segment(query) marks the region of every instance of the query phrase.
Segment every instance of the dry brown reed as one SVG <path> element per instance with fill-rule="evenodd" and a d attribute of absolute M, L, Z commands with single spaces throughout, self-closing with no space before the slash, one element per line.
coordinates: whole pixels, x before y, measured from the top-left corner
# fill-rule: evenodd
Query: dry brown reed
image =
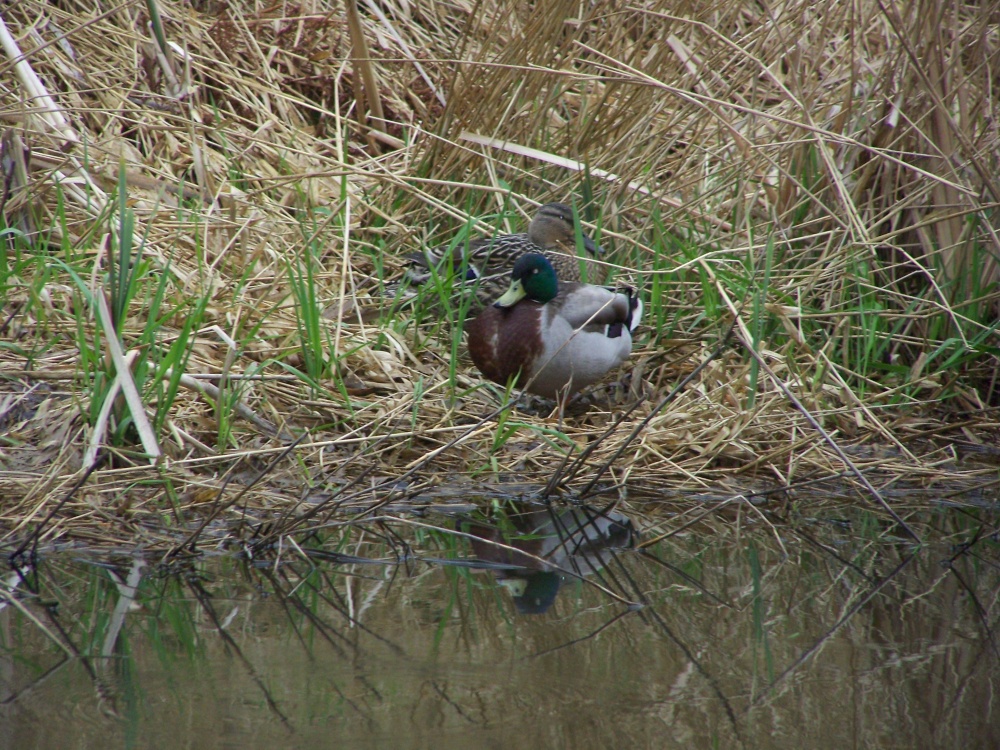
<path fill-rule="evenodd" d="M 7 274 L 2 327 L 0 418 L 4 433 L 0 517 L 9 539 L 23 535 L 61 498 L 68 498 L 44 538 L 107 532 L 156 547 L 178 542 L 157 523 L 167 514 L 181 527 L 216 507 L 222 520 L 297 511 L 328 499 L 342 512 L 401 498 L 456 476 L 546 482 L 568 446 L 584 448 L 641 393 L 649 399 L 592 453 L 594 471 L 673 384 L 707 358 L 734 319 L 743 339 L 754 342 L 751 293 L 769 264 L 763 307 L 784 333 L 779 345 L 755 344 L 773 375 L 764 375 L 740 347 L 725 348 L 633 441 L 606 477 L 609 483 L 700 489 L 723 483 L 788 483 L 845 472 L 845 463 L 786 396 L 790 390 L 864 471 L 878 471 L 878 481 L 935 479 L 956 468 L 956 442 L 985 451 L 997 434 L 996 348 L 998 155 L 996 92 L 998 16 L 990 4 L 843 2 L 628 3 L 412 2 L 340 2 L 157 2 L 166 47 L 151 30 L 145 3 L 25 0 L 5 6 L 2 19 L 22 56 L 9 47 L 0 66 L 0 125 L 31 148 L 29 177 L 7 183 L 6 224 L 35 231 L 31 253 L 88 268 L 82 281 L 100 295 L 110 256 L 107 204 L 123 169 L 145 254 L 167 278 L 167 309 L 156 338 L 168 348 L 199 298 L 208 303 L 184 375 L 239 383 L 242 414 L 219 445 L 219 417 L 205 391 L 183 385 L 157 437 L 166 457 L 154 468 L 117 447 L 113 460 L 72 493 L 92 430 L 93 363 L 79 352 L 77 330 L 97 330 L 69 277 L 41 261 Z M 584 215 L 599 221 L 609 260 L 645 283 L 664 329 L 641 336 L 624 385 L 595 396 L 597 406 L 568 420 L 564 443 L 544 417 L 518 411 L 519 428 L 498 446 L 494 399 L 461 351 L 452 388 L 449 330 L 363 315 L 410 250 L 450 238 L 468 219 L 514 205 L 523 220 L 537 202 L 590 196 Z M 287 369 L 303 365 L 287 267 L 302 261 L 311 238 L 321 246 L 314 280 L 340 375 L 312 387 Z M 892 338 L 879 356 L 907 376 L 882 382 L 854 356 L 866 333 L 857 300 L 871 297 Z M 935 345 L 982 336 L 951 378 L 927 367 Z M 133 300 L 120 331 L 126 350 L 148 323 L 142 298 Z M 23 77 L 28 67 L 53 100 L 48 103 Z M 288 436 L 314 430 L 287 454 Z"/>

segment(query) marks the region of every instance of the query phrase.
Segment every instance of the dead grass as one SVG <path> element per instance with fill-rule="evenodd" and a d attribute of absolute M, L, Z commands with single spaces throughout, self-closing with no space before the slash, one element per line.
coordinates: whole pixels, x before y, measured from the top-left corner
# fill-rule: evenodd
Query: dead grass
<path fill-rule="evenodd" d="M 627 4 L 413 3 L 357 4 L 368 56 L 358 50 L 340 2 L 157 3 L 169 49 L 161 50 L 147 26 L 146 4 L 22 1 L 4 10 L 3 21 L 21 51 L 0 62 L 0 124 L 5 130 L 5 223 L 28 234 L 28 242 L 8 238 L 2 320 L 0 523 L 17 539 L 66 497 L 45 538 L 93 528 L 169 546 L 154 528 L 165 518 L 183 527 L 211 512 L 221 520 L 324 508 L 309 520 L 403 498 L 456 475 L 546 482 L 567 451 L 585 448 L 641 393 L 647 400 L 598 446 L 573 480 L 581 486 L 620 451 L 605 481 L 696 488 L 741 481 L 780 484 L 848 471 L 833 442 L 885 482 L 960 476 L 959 464 L 924 435 L 977 450 L 997 443 L 997 207 L 996 14 L 988 5 L 844 3 Z M 461 352 L 452 383 L 450 329 L 402 317 L 373 320 L 362 312 L 380 303 L 381 281 L 400 273 L 405 252 L 449 238 L 467 220 L 512 205 L 526 218 L 536 203 L 573 197 L 597 220 L 611 260 L 658 292 L 649 305 L 657 324 L 636 346 L 630 379 L 595 398 L 599 406 L 569 421 L 564 440 L 544 418 L 518 412 L 520 427 L 498 442 L 494 398 Z M 116 226 L 107 213 L 122 168 L 150 270 L 118 331 L 126 355 L 149 325 L 151 290 L 166 277 L 164 314 L 154 322 L 156 346 L 168 349 L 203 302 L 184 375 L 224 386 L 219 401 L 186 379 L 174 400 L 156 401 L 146 379 L 146 413 L 164 412 L 156 438 L 164 457 L 152 468 L 127 430 L 111 440 L 109 461 L 78 487 L 95 424 L 98 372 L 115 375 L 97 317 L 66 266 L 95 294 L 105 294 Z M 288 267 L 311 263 L 333 367 L 319 383 L 307 383 Z M 774 374 L 768 375 L 738 344 L 710 357 L 731 323 Z M 708 360 L 693 382 L 654 416 L 651 410 L 679 379 Z M 36 74 L 58 111 L 36 96 L 24 69 Z M 624 436 L 646 416 L 651 421 L 623 451 Z M 129 412 L 121 406 L 108 417 L 113 433 Z M 17 178 L 20 143 L 32 150 Z M 792 407 L 791 392 L 815 420 Z"/>

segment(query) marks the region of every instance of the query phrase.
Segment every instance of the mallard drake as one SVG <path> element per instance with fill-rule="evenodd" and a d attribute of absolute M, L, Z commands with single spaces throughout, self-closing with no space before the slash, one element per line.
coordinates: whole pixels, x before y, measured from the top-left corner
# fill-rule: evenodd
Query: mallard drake
<path fill-rule="evenodd" d="M 622 293 L 604 287 L 574 282 L 559 283 L 555 269 L 544 255 L 527 252 L 513 265 L 509 290 L 467 325 L 468 348 L 475 365 L 486 378 L 505 385 L 512 376 L 517 376 L 516 385 L 532 393 L 550 398 L 559 398 L 563 404 L 569 395 L 598 380 L 629 357 L 632 345 L 632 333 L 640 321 L 643 306 L 634 292 Z"/>
<path fill-rule="evenodd" d="M 503 290 L 509 277 L 511 266 L 526 253 L 536 253 L 544 255 L 556 269 L 560 277 L 568 281 L 581 281 L 581 276 L 576 247 L 576 234 L 574 213 L 570 207 L 560 203 L 547 203 L 539 208 L 526 233 L 504 235 L 476 240 L 454 247 L 444 245 L 407 256 L 412 263 L 406 272 L 406 278 L 411 285 L 422 285 L 432 276 L 431 268 L 442 268 L 442 263 L 450 254 L 454 269 L 467 268 L 462 281 L 471 284 L 478 280 L 477 299 L 484 305 L 490 304 Z M 581 239 L 588 260 L 596 258 L 604 251 L 585 233 Z M 600 263 L 590 263 L 587 267 L 589 281 L 603 282 L 605 269 Z"/>

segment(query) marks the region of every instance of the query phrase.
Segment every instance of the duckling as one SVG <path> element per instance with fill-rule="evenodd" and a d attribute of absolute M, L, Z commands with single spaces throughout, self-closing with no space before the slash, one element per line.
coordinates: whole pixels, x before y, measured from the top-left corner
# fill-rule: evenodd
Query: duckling
<path fill-rule="evenodd" d="M 511 377 L 517 376 L 516 386 L 543 397 L 559 399 L 563 408 L 570 395 L 599 379 L 630 357 L 633 332 L 640 322 L 643 306 L 633 289 L 624 294 L 604 287 L 574 282 L 559 283 L 555 268 L 545 256 L 537 253 L 525 253 L 513 265 L 509 290 L 467 325 L 469 352 L 477 368 L 489 380 L 505 385 Z"/>

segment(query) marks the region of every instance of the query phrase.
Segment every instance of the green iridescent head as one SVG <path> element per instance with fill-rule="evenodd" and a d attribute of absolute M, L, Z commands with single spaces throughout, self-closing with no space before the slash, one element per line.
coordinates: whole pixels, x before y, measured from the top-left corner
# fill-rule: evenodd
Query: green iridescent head
<path fill-rule="evenodd" d="M 522 299 L 527 298 L 543 304 L 555 298 L 558 292 L 558 283 L 555 271 L 549 261 L 542 254 L 528 253 L 518 259 L 512 269 L 510 289 L 493 304 L 497 307 L 511 307 Z"/>

